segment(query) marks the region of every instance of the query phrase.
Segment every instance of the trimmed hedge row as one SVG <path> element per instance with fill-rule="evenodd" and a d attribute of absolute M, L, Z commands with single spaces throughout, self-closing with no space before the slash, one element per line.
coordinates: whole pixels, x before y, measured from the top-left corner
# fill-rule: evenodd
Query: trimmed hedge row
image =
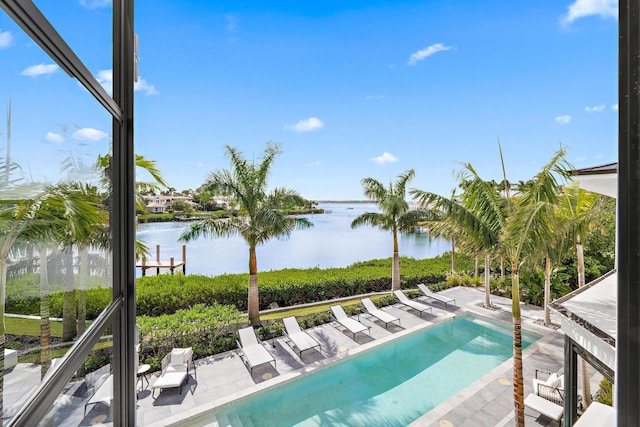
<path fill-rule="evenodd" d="M 260 293 L 260 309 L 265 309 L 274 303 L 280 306 L 288 306 L 362 294 L 389 290 L 391 285 L 391 258 L 356 263 L 348 267 L 323 269 L 318 268 L 304 269 L 288 269 L 258 273 Z M 159 316 L 190 308 L 197 304 L 209 305 L 215 302 L 224 305 L 233 305 L 243 312 L 247 309 L 248 274 L 226 274 L 214 277 L 178 274 L 141 277 L 137 279 L 137 311 L 139 316 Z M 400 261 L 403 288 L 413 288 L 417 283 L 436 284 L 445 281 L 450 267 L 450 254 L 445 254 L 438 257 L 422 260 L 402 257 Z M 111 288 L 87 290 L 87 319 L 94 319 L 111 300 Z M 19 314 L 39 314 L 39 297 L 14 298 L 8 291 L 7 300 L 7 312 Z M 50 312 L 52 317 L 62 317 L 63 292 L 57 292 L 50 295 Z M 460 270 L 470 270 L 474 264 L 471 259 L 458 255 L 456 267 Z"/>

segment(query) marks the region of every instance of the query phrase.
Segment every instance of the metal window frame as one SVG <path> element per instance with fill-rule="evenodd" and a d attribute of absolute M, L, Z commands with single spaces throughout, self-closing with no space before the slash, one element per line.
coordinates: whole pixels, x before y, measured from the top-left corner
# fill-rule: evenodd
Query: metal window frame
<path fill-rule="evenodd" d="M 640 366 L 638 362 L 640 351 L 640 177 L 638 171 L 640 164 L 640 2 L 636 0 L 620 0 L 619 5 L 619 121 L 618 154 L 618 250 L 617 343 L 617 370 L 614 403 L 617 407 L 617 426 L 640 426 L 640 406 L 637 399 L 640 394 Z"/>
<path fill-rule="evenodd" d="M 20 410 L 6 425 L 13 426 L 26 426 L 37 425 L 47 414 L 64 387 L 98 341 L 107 325 L 111 324 L 113 332 L 113 352 L 114 398 L 112 408 L 114 426 L 132 426 L 136 424 L 135 365 L 135 229 L 134 214 L 135 202 L 134 187 L 135 181 L 133 140 L 134 26 L 134 0 L 113 0 L 113 99 L 108 94 L 33 2 L 29 0 L 0 0 L 0 7 L 62 68 L 73 78 L 77 79 L 112 116 L 113 140 L 111 163 L 112 202 L 110 220 L 112 247 L 112 302 L 101 314 L 69 351 L 60 366 L 47 381 L 43 382 Z"/>

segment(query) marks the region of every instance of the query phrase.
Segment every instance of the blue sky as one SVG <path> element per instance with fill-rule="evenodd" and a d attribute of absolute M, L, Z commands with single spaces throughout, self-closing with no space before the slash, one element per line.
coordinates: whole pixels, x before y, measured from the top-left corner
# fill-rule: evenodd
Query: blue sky
<path fill-rule="evenodd" d="M 268 140 L 281 143 L 284 153 L 275 161 L 271 184 L 293 188 L 309 199 L 362 199 L 361 178 L 372 177 L 387 182 L 411 167 L 417 171 L 411 186 L 446 195 L 455 187 L 454 173 L 462 162 L 471 162 L 485 179 L 502 179 L 497 142 L 500 137 L 510 181 L 530 179 L 561 145 L 568 149 L 568 159 L 576 168 L 617 161 L 617 0 L 588 0 L 378 1 L 272 2 L 250 1 L 219 2 L 158 0 L 136 2 L 136 32 L 139 36 L 140 80 L 136 88 L 135 151 L 157 161 L 169 184 L 179 190 L 199 187 L 210 172 L 227 166 L 223 145 L 238 147 L 250 158 L 259 156 Z M 59 164 L 70 151 L 88 160 L 109 149 L 110 118 L 4 14 L 0 12 L 0 146 L 4 148 L 6 104 L 12 99 L 12 157 L 35 179 L 59 180 Z M 110 2 L 106 0 L 36 2 L 100 82 L 109 88 L 111 60 Z"/>

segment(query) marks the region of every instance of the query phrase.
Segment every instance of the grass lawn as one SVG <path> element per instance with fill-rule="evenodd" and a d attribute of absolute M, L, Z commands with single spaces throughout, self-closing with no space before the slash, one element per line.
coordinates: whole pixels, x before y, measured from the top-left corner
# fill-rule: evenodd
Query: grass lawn
<path fill-rule="evenodd" d="M 321 312 L 325 311 L 329 311 L 331 306 L 338 304 L 345 306 L 355 305 L 361 303 L 361 297 L 357 297 L 349 300 L 343 300 L 339 302 L 329 302 L 322 304 L 305 307 L 288 309 L 261 315 L 260 320 L 277 320 L 291 316 L 302 316 Z M 376 295 L 369 297 L 373 301 L 385 297 L 386 295 Z"/>
<path fill-rule="evenodd" d="M 8 334 L 17 335 L 40 336 L 40 319 L 30 319 L 11 317 L 5 317 L 6 333 Z M 51 336 L 56 337 L 62 337 L 62 321 L 50 321 Z"/>

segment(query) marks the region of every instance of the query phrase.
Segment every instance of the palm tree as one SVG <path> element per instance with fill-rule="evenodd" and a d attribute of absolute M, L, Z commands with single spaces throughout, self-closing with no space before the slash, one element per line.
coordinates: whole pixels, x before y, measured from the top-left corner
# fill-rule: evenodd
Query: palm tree
<path fill-rule="evenodd" d="M 289 200 L 301 197 L 295 191 L 279 189 L 272 193 L 267 193 L 268 179 L 274 159 L 281 151 L 280 146 L 268 143 L 259 164 L 246 160 L 236 148 L 226 146 L 226 156 L 230 162 L 230 169 L 216 171 L 210 175 L 205 185 L 207 191 L 214 194 L 221 194 L 229 197 L 232 204 L 238 207 L 238 214 L 229 218 L 209 218 L 195 222 L 180 235 L 180 241 L 189 241 L 202 236 L 227 237 L 241 235 L 249 247 L 249 268 L 248 313 L 249 320 L 253 326 L 259 326 L 259 300 L 256 251 L 256 247 L 275 237 L 288 237 L 293 230 L 312 227 L 312 223 L 305 218 L 287 216 L 278 209 Z"/>
<path fill-rule="evenodd" d="M 388 188 L 374 178 L 365 178 L 361 180 L 364 190 L 364 194 L 368 199 L 377 203 L 381 212 L 365 212 L 354 219 L 351 224 L 352 229 L 366 224 L 377 227 L 387 231 L 391 231 L 393 240 L 392 287 L 392 291 L 400 289 L 400 273 L 398 239 L 398 232 L 411 232 L 423 221 L 433 218 L 433 214 L 423 209 L 411 209 L 406 199 L 406 186 L 415 175 L 415 171 L 411 169 L 398 176 L 396 183 L 390 182 Z"/>
<path fill-rule="evenodd" d="M 459 176 L 459 181 L 464 190 L 459 201 L 454 198 L 449 199 L 430 192 L 414 189 L 410 192 L 423 207 L 433 207 L 442 210 L 444 219 L 442 226 L 450 233 L 457 233 L 459 245 L 466 248 L 467 252 L 483 254 L 485 266 L 485 307 L 491 307 L 490 296 L 490 254 L 496 252 L 499 247 L 499 239 L 506 222 L 505 202 L 496 186 L 489 182 L 483 181 L 478 175 L 472 165 L 467 163 Z"/>
<path fill-rule="evenodd" d="M 575 244 L 577 259 L 578 283 L 579 288 L 585 285 L 585 270 L 583 248 L 583 239 L 587 239 L 603 212 L 610 207 L 611 199 L 606 196 L 586 191 L 582 189 L 577 185 L 565 186 L 559 205 L 559 215 L 566 223 L 570 240 Z M 590 379 L 588 372 L 588 367 L 585 361 L 581 359 L 582 383 L 583 398 L 587 406 L 591 404 Z"/>
<path fill-rule="evenodd" d="M 505 250 L 506 257 L 511 264 L 512 280 L 512 305 L 514 364 L 513 374 L 515 418 L 517 426 L 524 426 L 524 399 L 522 357 L 521 315 L 520 306 L 519 283 L 519 270 L 525 258 L 541 252 L 540 248 L 553 238 L 553 230 L 548 221 L 552 217 L 561 189 L 561 183 L 569 177 L 569 166 L 564 159 L 565 151 L 561 148 L 543 168 L 539 174 L 534 178 L 532 185 L 523 192 L 515 203 L 507 203 L 508 210 L 507 223 L 501 240 Z M 506 175 L 503 161 L 503 174 Z"/>

